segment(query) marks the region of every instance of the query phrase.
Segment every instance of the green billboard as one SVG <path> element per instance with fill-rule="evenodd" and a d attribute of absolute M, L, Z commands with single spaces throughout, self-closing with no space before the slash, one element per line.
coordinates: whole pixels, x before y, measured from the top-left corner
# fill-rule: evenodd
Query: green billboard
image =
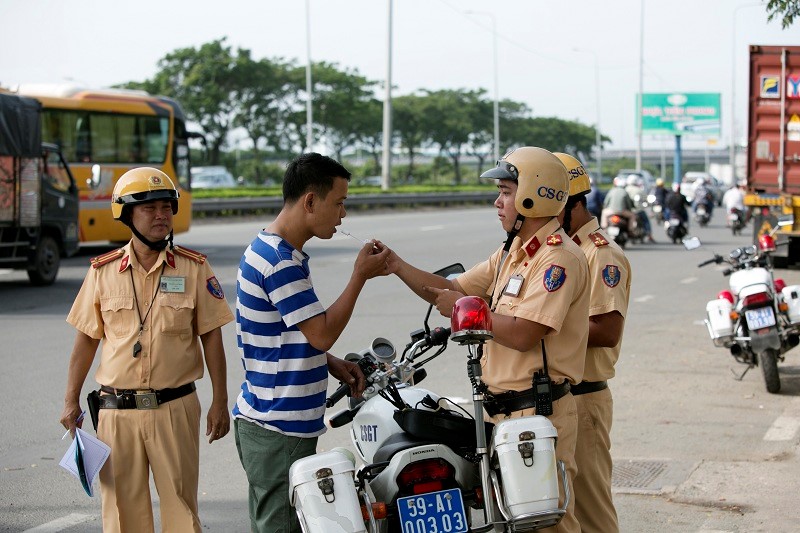
<path fill-rule="evenodd" d="M 668 135 L 698 134 L 712 136 L 718 136 L 720 132 L 720 93 L 645 93 L 642 98 L 641 117 L 642 133 Z"/>

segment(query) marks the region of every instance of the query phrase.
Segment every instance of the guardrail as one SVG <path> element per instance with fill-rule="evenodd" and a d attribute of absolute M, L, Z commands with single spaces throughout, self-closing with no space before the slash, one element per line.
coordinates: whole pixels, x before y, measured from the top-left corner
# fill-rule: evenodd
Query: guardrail
<path fill-rule="evenodd" d="M 469 192 L 401 194 L 366 194 L 347 196 L 346 207 L 412 207 L 418 205 L 450 205 L 478 203 L 488 205 L 498 196 L 494 190 L 484 192 Z M 194 199 L 192 209 L 194 214 L 200 214 L 211 216 L 226 214 L 245 213 L 265 211 L 279 211 L 283 204 L 282 197 L 249 197 L 247 198 L 216 198 Z"/>

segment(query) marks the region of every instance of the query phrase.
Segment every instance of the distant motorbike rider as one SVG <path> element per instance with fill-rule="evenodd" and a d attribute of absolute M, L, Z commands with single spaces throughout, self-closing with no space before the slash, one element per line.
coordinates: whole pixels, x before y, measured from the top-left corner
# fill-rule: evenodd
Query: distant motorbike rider
<path fill-rule="evenodd" d="M 659 205 L 663 209 L 666 203 L 666 198 L 669 192 L 664 186 L 664 182 L 662 178 L 657 178 L 655 184 L 655 186 L 652 193 L 655 198 L 655 204 Z"/>
<path fill-rule="evenodd" d="M 651 225 L 645 209 L 646 191 L 645 193 L 643 179 L 635 174 L 630 174 L 626 179 L 626 185 L 625 190 L 633 201 L 634 205 L 634 210 L 636 217 L 637 225 L 642 227 L 644 235 L 646 235 L 649 242 L 655 242 L 652 233 Z"/>
<path fill-rule="evenodd" d="M 587 208 L 591 214 L 600 220 L 602 214 L 603 204 L 605 197 L 605 193 L 599 189 L 595 183 L 593 178 L 589 175 L 589 180 L 591 188 L 590 192 L 586 194 Z"/>
<path fill-rule="evenodd" d="M 672 190 L 667 195 L 665 201 L 665 210 L 664 215 L 665 221 L 673 217 L 678 217 L 688 228 L 688 215 L 687 206 L 692 205 L 689 201 L 680 191 L 680 183 L 675 183 Z"/>
<path fill-rule="evenodd" d="M 696 213 L 699 206 L 704 205 L 710 219 L 712 215 L 714 202 L 714 198 L 705 178 L 698 178 L 694 191 L 693 210 Z"/>
<path fill-rule="evenodd" d="M 744 200 L 744 183 L 740 183 L 727 190 L 723 196 L 722 201 L 725 208 L 725 212 L 728 213 L 735 212 L 743 224 L 746 222 Z"/>
<path fill-rule="evenodd" d="M 603 209 L 601 216 L 601 227 L 605 229 L 608 225 L 608 219 L 611 215 L 616 214 L 625 217 L 628 221 L 628 228 L 633 229 L 636 225 L 636 217 L 633 211 L 635 207 L 634 202 L 625 190 L 626 182 L 626 178 L 618 175 L 614 180 L 614 187 L 608 191 L 604 200 Z"/>

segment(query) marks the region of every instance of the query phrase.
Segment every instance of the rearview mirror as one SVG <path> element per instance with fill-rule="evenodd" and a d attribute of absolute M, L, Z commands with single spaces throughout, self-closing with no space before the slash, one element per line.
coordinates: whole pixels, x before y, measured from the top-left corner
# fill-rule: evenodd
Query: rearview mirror
<path fill-rule="evenodd" d="M 697 237 L 688 237 L 681 240 L 686 250 L 693 250 L 698 248 L 702 246 L 701 240 Z"/>
<path fill-rule="evenodd" d="M 794 218 L 792 214 L 788 214 L 786 215 L 782 215 L 778 217 L 777 221 L 777 225 L 780 227 L 794 226 Z"/>
<path fill-rule="evenodd" d="M 445 278 L 449 280 L 455 279 L 461 273 L 465 272 L 465 269 L 462 264 L 456 263 L 435 271 L 434 274 Z"/>

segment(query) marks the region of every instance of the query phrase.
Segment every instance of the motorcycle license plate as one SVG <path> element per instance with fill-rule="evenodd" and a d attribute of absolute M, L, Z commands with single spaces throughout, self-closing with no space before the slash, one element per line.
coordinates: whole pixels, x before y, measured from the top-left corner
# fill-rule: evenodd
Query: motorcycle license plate
<path fill-rule="evenodd" d="M 400 498 L 397 501 L 397 505 L 402 533 L 466 533 L 468 528 L 467 518 L 461 494 L 458 488 Z"/>
<path fill-rule="evenodd" d="M 752 331 L 768 327 L 774 326 L 776 322 L 773 310 L 770 306 L 746 311 L 745 315 L 748 327 Z"/>
<path fill-rule="evenodd" d="M 613 238 L 614 237 L 618 236 L 620 232 L 620 228 L 616 226 L 608 226 L 606 229 L 607 234 Z"/>

